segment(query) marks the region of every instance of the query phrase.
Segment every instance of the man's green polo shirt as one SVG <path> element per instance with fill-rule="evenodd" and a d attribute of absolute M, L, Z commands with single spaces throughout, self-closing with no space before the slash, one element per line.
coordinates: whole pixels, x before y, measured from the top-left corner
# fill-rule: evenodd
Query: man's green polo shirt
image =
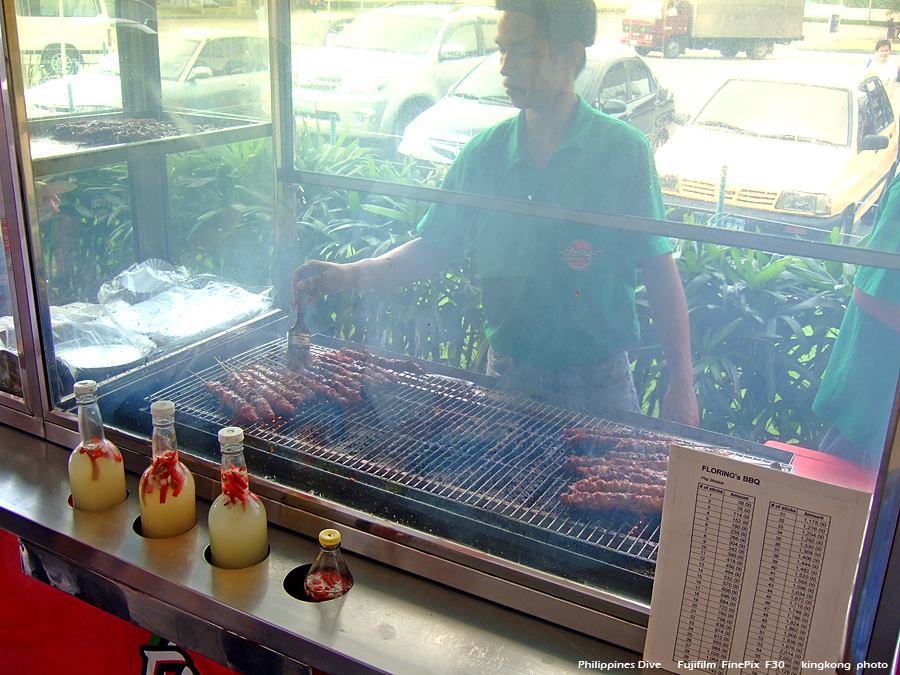
<path fill-rule="evenodd" d="M 673 251 L 668 238 L 565 222 L 433 203 L 418 227 L 419 235 L 432 246 L 454 259 L 462 257 L 472 244 L 482 279 L 486 337 L 494 350 L 539 367 L 559 369 L 576 366 L 606 358 L 639 343 L 639 327 L 633 304 L 637 267 L 648 258 Z M 595 110 L 579 97 L 575 114 L 561 146 L 542 170 L 533 162 L 524 145 L 525 112 L 478 135 L 465 146 L 449 170 L 442 187 L 446 189 L 615 214 L 661 219 L 665 218 L 657 174 L 648 141 L 641 131 Z"/>

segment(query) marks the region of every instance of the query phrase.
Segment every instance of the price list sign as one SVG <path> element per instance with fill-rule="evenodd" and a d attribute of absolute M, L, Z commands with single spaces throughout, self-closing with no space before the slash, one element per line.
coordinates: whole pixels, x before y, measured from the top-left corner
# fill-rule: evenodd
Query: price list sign
<path fill-rule="evenodd" d="M 820 578 L 824 553 L 831 517 L 774 502 L 769 505 L 761 560 L 752 610 L 750 628 L 744 660 L 760 665 L 743 669 L 747 675 L 768 675 L 776 672 L 797 675 L 801 673 L 810 625 Z"/>
<path fill-rule="evenodd" d="M 755 498 L 709 485 L 702 484 L 697 486 L 689 561 L 673 659 L 685 661 L 706 661 L 718 663 L 728 661 L 743 579 L 749 534 Z M 720 667 L 708 671 L 722 675 L 727 671 Z"/>
<path fill-rule="evenodd" d="M 713 675 L 797 675 L 822 672 L 816 665 L 825 661 L 840 661 L 847 613 L 871 497 L 868 493 L 828 484 L 706 452 L 673 446 L 671 451 L 657 567 L 644 658 L 674 672 L 704 672 Z"/>

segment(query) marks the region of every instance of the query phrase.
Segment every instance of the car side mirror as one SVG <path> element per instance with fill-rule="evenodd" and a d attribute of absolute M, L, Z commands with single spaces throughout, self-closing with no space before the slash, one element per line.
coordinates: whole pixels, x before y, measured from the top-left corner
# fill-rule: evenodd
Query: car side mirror
<path fill-rule="evenodd" d="M 623 114 L 627 111 L 627 106 L 623 101 L 616 99 L 611 99 L 603 103 L 597 102 L 594 107 L 599 109 L 604 113 L 611 116 Z"/>
<path fill-rule="evenodd" d="M 194 67 L 188 76 L 187 80 L 188 82 L 200 79 L 213 78 L 213 73 L 211 68 L 206 66 L 198 66 Z"/>
<path fill-rule="evenodd" d="M 859 139 L 858 148 L 859 152 L 872 150 L 876 151 L 888 148 L 889 142 L 888 137 L 880 135 L 865 135 Z"/>
<path fill-rule="evenodd" d="M 464 58 L 466 53 L 464 45 L 459 43 L 448 43 L 441 46 L 439 57 L 440 61 L 460 60 Z"/>

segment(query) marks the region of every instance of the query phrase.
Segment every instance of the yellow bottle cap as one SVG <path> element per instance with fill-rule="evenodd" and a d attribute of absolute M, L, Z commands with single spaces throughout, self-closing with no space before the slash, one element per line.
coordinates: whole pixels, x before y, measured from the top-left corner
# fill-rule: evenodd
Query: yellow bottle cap
<path fill-rule="evenodd" d="M 341 533 L 335 529 L 325 529 L 320 532 L 319 537 L 319 541 L 321 545 L 331 547 L 340 544 L 341 540 Z"/>

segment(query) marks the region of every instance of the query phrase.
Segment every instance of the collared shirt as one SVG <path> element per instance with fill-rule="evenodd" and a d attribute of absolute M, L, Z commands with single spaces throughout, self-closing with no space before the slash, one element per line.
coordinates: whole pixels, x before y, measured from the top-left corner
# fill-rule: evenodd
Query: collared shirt
<path fill-rule="evenodd" d="M 604 359 L 633 346 L 640 340 L 634 302 L 637 267 L 646 259 L 673 251 L 668 238 L 567 222 L 438 204 L 433 204 L 417 229 L 428 243 L 451 258 L 460 258 L 472 245 L 482 280 L 482 292 L 488 342 L 496 351 L 542 368 L 566 368 Z M 648 141 L 640 131 L 593 109 L 581 97 L 562 143 L 544 168 L 538 167 L 525 148 L 525 111 L 477 136 L 466 145 L 449 170 L 442 187 L 446 189 L 614 214 L 660 219 L 665 218 L 657 174 Z"/>
<path fill-rule="evenodd" d="M 853 443 L 874 453 L 880 453 L 884 446 L 900 369 L 900 334 L 864 311 L 851 301 L 844 317 L 823 378 L 813 404 L 813 410 L 831 423 Z M 868 248 L 877 250 L 900 252 L 900 180 L 897 176 L 880 201 Z M 900 271 L 860 266 L 854 280 L 854 286 L 869 295 L 889 303 L 900 304 Z"/>

